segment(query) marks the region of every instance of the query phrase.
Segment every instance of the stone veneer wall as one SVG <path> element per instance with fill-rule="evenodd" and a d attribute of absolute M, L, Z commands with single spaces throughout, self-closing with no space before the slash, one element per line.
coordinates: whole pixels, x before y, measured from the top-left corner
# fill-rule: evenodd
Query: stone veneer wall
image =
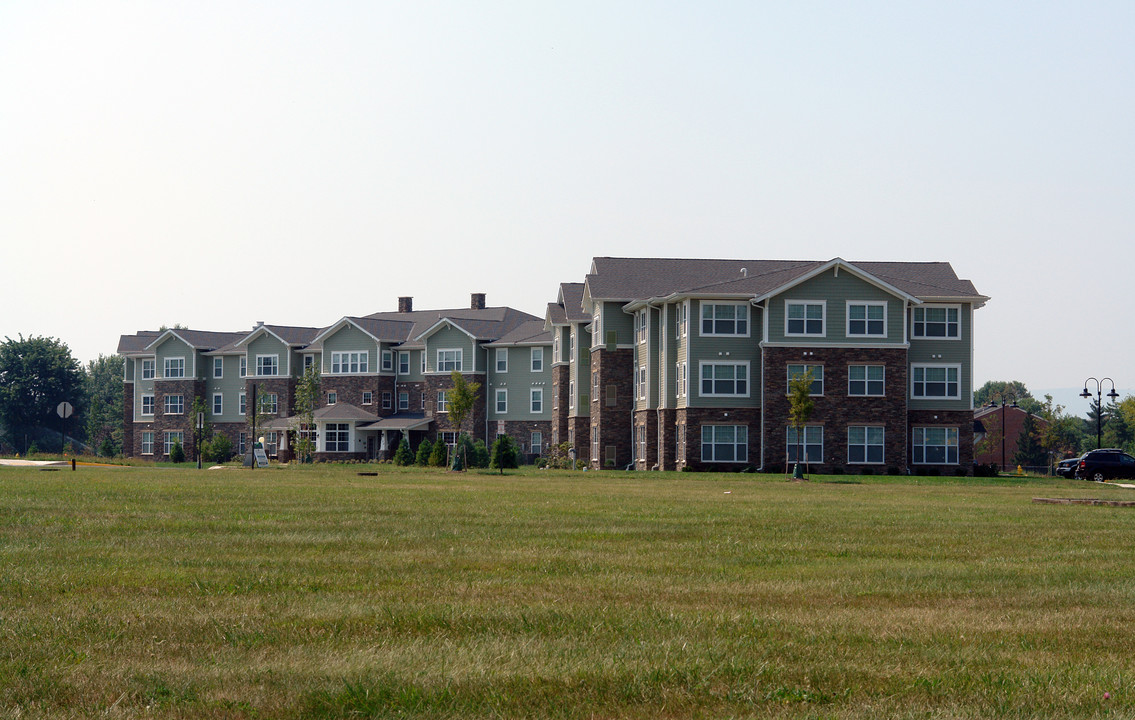
<path fill-rule="evenodd" d="M 295 378 L 278 378 L 248 377 L 246 381 L 245 391 L 248 405 L 247 410 L 250 416 L 253 410 L 252 405 L 253 400 L 252 385 L 256 384 L 258 401 L 266 393 L 275 393 L 277 397 L 277 410 L 275 414 L 269 413 L 262 416 L 266 418 L 289 417 L 294 413 L 294 400 L 296 384 Z"/>
<path fill-rule="evenodd" d="M 920 468 L 937 468 L 942 474 L 953 474 L 959 467 L 969 474 L 973 472 L 974 453 L 973 411 L 916 410 L 909 413 L 908 437 L 913 441 L 913 431 L 914 426 L 925 427 L 958 427 L 958 465 L 923 465 L 913 466 L 913 470 L 917 475 Z"/>
<path fill-rule="evenodd" d="M 592 468 L 601 469 L 606 468 L 606 448 L 612 446 L 616 447 L 614 468 L 622 469 L 632 462 L 631 435 L 634 403 L 633 368 L 633 349 L 618 349 L 611 351 L 599 346 L 591 351 L 591 368 L 592 378 L 598 373 L 598 384 L 590 378 L 591 390 L 590 406 L 591 410 L 589 444 L 595 437 L 599 438 L 598 461 L 591 461 Z M 607 407 L 607 387 L 612 385 L 616 387 L 616 401 L 615 406 Z M 591 459 L 591 448 L 588 444 L 587 458 Z"/>
<path fill-rule="evenodd" d="M 675 470 L 676 410 L 671 408 L 654 411 L 658 414 L 656 443 L 657 441 L 657 459 L 659 470 Z"/>
<path fill-rule="evenodd" d="M 645 458 L 636 457 L 635 462 L 636 470 L 650 470 L 660 465 L 657 442 L 658 432 L 658 419 L 657 410 L 647 409 L 634 412 L 635 444 L 637 446 L 640 428 L 645 428 L 645 435 L 646 443 Z M 637 456 L 637 447 L 634 452 Z"/>
<path fill-rule="evenodd" d="M 134 401 L 134 393 L 135 387 L 133 383 L 125 383 L 124 387 L 123 406 L 124 410 L 123 415 L 124 424 L 123 443 L 123 455 L 126 457 L 134 457 L 134 450 L 135 446 L 134 437 L 134 414 L 135 410 Z"/>
<path fill-rule="evenodd" d="M 551 423 L 552 444 L 557 445 L 568 440 L 568 424 L 570 373 L 570 367 L 566 364 L 552 366 L 552 389 L 553 415 Z"/>
<path fill-rule="evenodd" d="M 183 447 L 187 458 L 193 457 L 193 439 L 195 420 L 192 416 L 192 406 L 195 397 L 203 397 L 205 385 L 204 380 L 186 379 L 184 380 L 164 380 L 155 382 L 154 398 L 155 410 L 154 419 L 149 428 L 140 428 L 136 435 L 138 447 L 141 448 L 141 430 L 152 430 L 154 434 L 154 458 L 164 456 L 164 432 L 181 431 L 183 435 Z M 183 413 L 165 415 L 165 396 L 179 394 L 183 396 Z"/>
<path fill-rule="evenodd" d="M 532 431 L 542 433 L 543 447 L 540 454 L 545 454 L 550 445 L 552 429 L 552 421 L 544 421 L 503 421 L 505 434 L 511 437 L 517 444 L 517 448 L 524 448 L 521 454 L 523 460 L 533 461 L 534 457 L 530 449 Z M 490 449 L 498 434 L 500 421 L 490 423 L 489 431 L 492 441 L 486 443 Z"/>
<path fill-rule="evenodd" d="M 570 416 L 568 420 L 567 436 L 563 439 L 570 442 L 574 438 L 574 444 L 573 446 L 576 451 L 576 460 L 582 459 L 586 461 L 589 457 L 590 447 L 590 418 L 585 416 Z"/>
<path fill-rule="evenodd" d="M 908 449 L 907 401 L 908 373 L 906 349 L 852 348 L 765 348 L 764 353 L 764 393 L 765 414 L 764 459 L 766 469 L 777 469 L 786 465 L 790 402 L 788 396 L 787 364 L 824 365 L 824 395 L 813 397 L 814 409 L 808 424 L 823 426 L 823 463 L 811 463 L 812 472 L 825 472 L 836 467 L 857 470 L 862 466 L 848 464 L 847 429 L 850 425 L 882 425 L 884 429 L 884 459 L 874 472 L 884 473 L 891 467 L 903 469 L 907 467 Z M 853 364 L 885 365 L 884 397 L 848 397 L 848 366 Z"/>
<path fill-rule="evenodd" d="M 696 470 L 737 471 L 751 466 L 755 467 L 760 465 L 760 447 L 759 443 L 761 416 L 759 408 L 685 408 L 676 410 L 678 432 L 684 433 L 683 454 L 676 458 L 676 468 L 689 467 Z M 701 429 L 704 424 L 721 425 L 746 425 L 748 434 L 748 456 L 745 461 L 720 463 L 701 462 Z"/>
<path fill-rule="evenodd" d="M 382 392 L 392 392 L 392 410 L 396 403 L 396 398 L 393 394 L 393 376 L 361 375 L 346 376 L 323 374 L 320 379 L 320 397 L 316 407 L 326 407 L 328 394 L 335 391 L 337 403 L 347 403 L 376 414 L 382 414 Z M 373 396 L 371 405 L 363 405 L 362 393 L 369 390 Z"/>
<path fill-rule="evenodd" d="M 432 415 L 437 431 L 461 431 L 469 434 L 472 439 L 480 439 L 491 445 L 489 439 L 485 437 L 487 412 L 486 397 L 486 378 L 484 373 L 462 374 L 467 383 L 480 383 L 473 407 L 461 428 L 454 427 L 449 420 L 449 413 L 437 413 L 437 391 L 453 389 L 451 375 L 428 375 L 425 382 L 427 395 L 427 414 Z"/>

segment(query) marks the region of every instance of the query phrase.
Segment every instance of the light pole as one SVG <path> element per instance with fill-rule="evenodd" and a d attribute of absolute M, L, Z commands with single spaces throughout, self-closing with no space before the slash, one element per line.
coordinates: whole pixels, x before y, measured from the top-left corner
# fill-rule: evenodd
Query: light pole
<path fill-rule="evenodd" d="M 1000 400 L 1001 414 L 1001 421 L 1000 425 L 1001 437 L 1001 471 L 1006 472 L 1006 406 L 1009 401 L 1013 401 L 1011 407 L 1018 408 L 1016 401 L 1017 397 L 1013 392 L 1003 390 L 1001 391 L 993 391 L 990 398 L 995 398 Z M 991 400 L 988 408 L 996 408 L 998 404 L 995 400 Z"/>
<path fill-rule="evenodd" d="M 1107 396 L 1114 402 L 1119 396 L 1115 389 L 1114 381 L 1110 378 L 1106 377 L 1100 380 L 1090 376 L 1084 383 L 1085 386 L 1080 396 L 1084 398 L 1091 398 L 1091 393 L 1088 388 L 1089 382 L 1094 381 L 1097 386 L 1095 403 L 1097 416 L 1097 450 L 1102 446 L 1102 383 L 1106 381 L 1111 383 L 1111 389 Z"/>

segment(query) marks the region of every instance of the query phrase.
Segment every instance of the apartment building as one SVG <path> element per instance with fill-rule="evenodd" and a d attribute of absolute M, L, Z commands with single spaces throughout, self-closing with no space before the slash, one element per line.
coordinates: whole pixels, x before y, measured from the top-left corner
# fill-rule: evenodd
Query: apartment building
<path fill-rule="evenodd" d="M 887 472 L 935 468 L 942 472 L 968 471 L 973 461 L 973 312 L 988 300 L 944 263 L 672 259 L 598 257 L 581 285 L 564 284 L 546 313 L 546 326 L 554 335 L 554 393 L 560 401 L 552 422 L 554 439 L 567 434 L 593 468 L 682 469 L 782 469 L 800 459 L 816 471 Z M 797 430 L 789 421 L 789 381 L 811 372 L 814 411 L 806 427 Z"/>
<path fill-rule="evenodd" d="M 486 307 L 484 294 L 474 293 L 468 309 L 414 310 L 411 297 L 399 298 L 398 311 L 343 318 L 323 328 L 258 324 L 248 332 L 212 332 L 176 328 L 121 336 L 118 351 L 125 358 L 124 399 L 125 454 L 132 456 L 166 458 L 176 441 L 192 453 L 195 399 L 214 431 L 228 435 L 241 454 L 251 441 L 248 418 L 254 407 L 262 418 L 259 427 L 268 456 L 290 460 L 300 433 L 314 433 L 317 460 L 388 459 L 403 436 L 416 448 L 423 437 L 440 438 L 452 445 L 461 431 L 490 443 L 500 434 L 511 434 L 527 457 L 542 454 L 551 435 L 552 337 L 539 318 L 508 307 Z M 449 420 L 448 401 L 454 371 L 480 386 L 476 405 L 460 429 Z M 313 428 L 303 425 L 296 412 L 296 390 L 308 367 L 318 368 L 320 381 Z"/>

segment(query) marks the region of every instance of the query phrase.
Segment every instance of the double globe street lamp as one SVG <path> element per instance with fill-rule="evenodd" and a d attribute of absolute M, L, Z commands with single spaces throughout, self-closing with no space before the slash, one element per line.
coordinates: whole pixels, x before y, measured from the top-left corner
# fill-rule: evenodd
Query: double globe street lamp
<path fill-rule="evenodd" d="M 1095 405 L 1097 417 L 1097 449 L 1102 448 L 1102 383 L 1107 382 L 1111 383 L 1111 390 L 1107 395 L 1113 403 L 1119 396 L 1115 389 L 1114 381 L 1110 378 L 1106 377 L 1100 380 L 1090 376 L 1084 383 L 1085 386 L 1080 396 L 1087 399 L 1091 398 L 1092 394 L 1089 390 L 1089 383 L 1094 381 L 1097 387 Z"/>

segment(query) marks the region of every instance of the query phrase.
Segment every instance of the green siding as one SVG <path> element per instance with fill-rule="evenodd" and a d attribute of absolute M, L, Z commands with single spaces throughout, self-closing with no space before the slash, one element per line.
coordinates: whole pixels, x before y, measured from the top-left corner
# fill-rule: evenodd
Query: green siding
<path fill-rule="evenodd" d="M 909 407 L 913 410 L 969 410 L 972 406 L 973 379 L 972 374 L 972 331 L 973 307 L 969 304 L 961 304 L 959 315 L 959 338 L 955 340 L 935 339 L 919 339 L 911 338 L 908 356 L 910 365 L 920 364 L 941 365 L 960 365 L 959 380 L 960 400 L 909 400 Z M 913 387 L 907 387 L 908 398 L 912 395 Z M 908 316 L 908 323 L 912 323 L 913 315 L 912 311 Z M 913 383 L 913 375 L 911 371 L 909 382 Z"/>
<path fill-rule="evenodd" d="M 759 407 L 761 401 L 760 368 L 761 353 L 759 343 L 761 327 L 760 312 L 750 311 L 750 337 L 725 337 L 703 336 L 698 332 L 691 332 L 687 337 L 689 344 L 688 393 L 687 403 L 688 407 Z M 701 367 L 703 362 L 715 362 L 748 363 L 748 397 L 706 397 L 701 395 Z M 700 331 L 700 301 L 692 301 L 690 310 L 691 330 L 694 326 L 694 318 L 698 318 L 698 326 Z"/>
<path fill-rule="evenodd" d="M 377 374 L 380 369 L 380 358 L 375 339 L 355 326 L 347 324 L 323 340 L 323 363 L 321 373 L 330 375 L 332 367 L 332 353 L 339 352 L 367 352 L 368 360 L 368 369 L 367 374 Z"/>
<path fill-rule="evenodd" d="M 603 302 L 602 307 L 602 323 L 603 337 L 599 339 L 605 344 L 609 333 L 613 331 L 617 333 L 617 345 L 630 346 L 634 341 L 634 334 L 633 315 L 626 313 L 623 309 L 623 303 L 611 302 Z"/>
<path fill-rule="evenodd" d="M 474 372 L 474 353 L 475 349 L 472 340 L 465 332 L 449 326 L 439 329 L 427 338 L 426 342 L 427 362 L 427 373 L 437 373 L 437 351 L 443 349 L 460 349 L 462 353 L 462 372 L 469 373 Z M 477 358 L 477 367 L 480 371 L 484 371 L 484 351 L 480 350 L 481 357 Z"/>
<path fill-rule="evenodd" d="M 538 372 L 531 372 L 531 347 L 508 347 L 508 371 L 501 373 L 496 372 L 495 348 L 489 350 L 488 357 L 491 364 L 487 376 L 488 391 L 486 395 L 489 421 L 506 420 L 513 421 L 552 420 L 552 390 L 551 345 L 542 346 L 544 355 L 543 369 Z M 531 413 L 530 393 L 533 388 L 543 390 L 542 412 Z M 507 391 L 507 413 L 496 412 L 496 392 L 499 388 Z"/>
<path fill-rule="evenodd" d="M 270 334 L 264 333 L 248 344 L 247 349 L 247 373 L 249 377 L 255 377 L 257 370 L 257 355 L 279 355 L 278 374 L 283 377 L 289 373 L 289 350 L 282 342 Z"/>
<path fill-rule="evenodd" d="M 239 355 L 227 355 L 222 357 L 223 363 L 223 378 L 213 378 L 212 364 L 215 356 L 206 356 L 204 359 L 208 366 L 208 375 L 204 400 L 209 411 L 209 421 L 214 422 L 241 422 L 245 416 L 239 414 L 239 394 L 245 390 L 245 378 L 239 378 Z M 214 393 L 222 393 L 222 415 L 216 416 L 212 414 Z"/>
<path fill-rule="evenodd" d="M 170 337 L 156 349 L 156 364 L 155 369 L 156 375 L 159 379 L 164 378 L 165 359 L 170 358 L 183 357 L 185 361 L 185 374 L 183 379 L 193 379 L 195 370 L 194 364 L 197 354 L 191 347 L 175 337 Z M 198 378 L 201 374 L 202 368 L 198 362 L 196 369 Z"/>
<path fill-rule="evenodd" d="M 904 339 L 903 326 L 905 315 L 905 301 L 845 270 L 840 271 L 837 278 L 834 268 L 770 299 L 768 314 L 769 342 L 805 345 L 815 343 L 880 344 L 902 344 Z M 785 336 L 785 302 L 790 300 L 807 300 L 826 301 L 825 336 Z M 847 305 L 848 301 L 873 302 L 887 301 L 887 334 L 885 338 L 847 336 Z"/>

